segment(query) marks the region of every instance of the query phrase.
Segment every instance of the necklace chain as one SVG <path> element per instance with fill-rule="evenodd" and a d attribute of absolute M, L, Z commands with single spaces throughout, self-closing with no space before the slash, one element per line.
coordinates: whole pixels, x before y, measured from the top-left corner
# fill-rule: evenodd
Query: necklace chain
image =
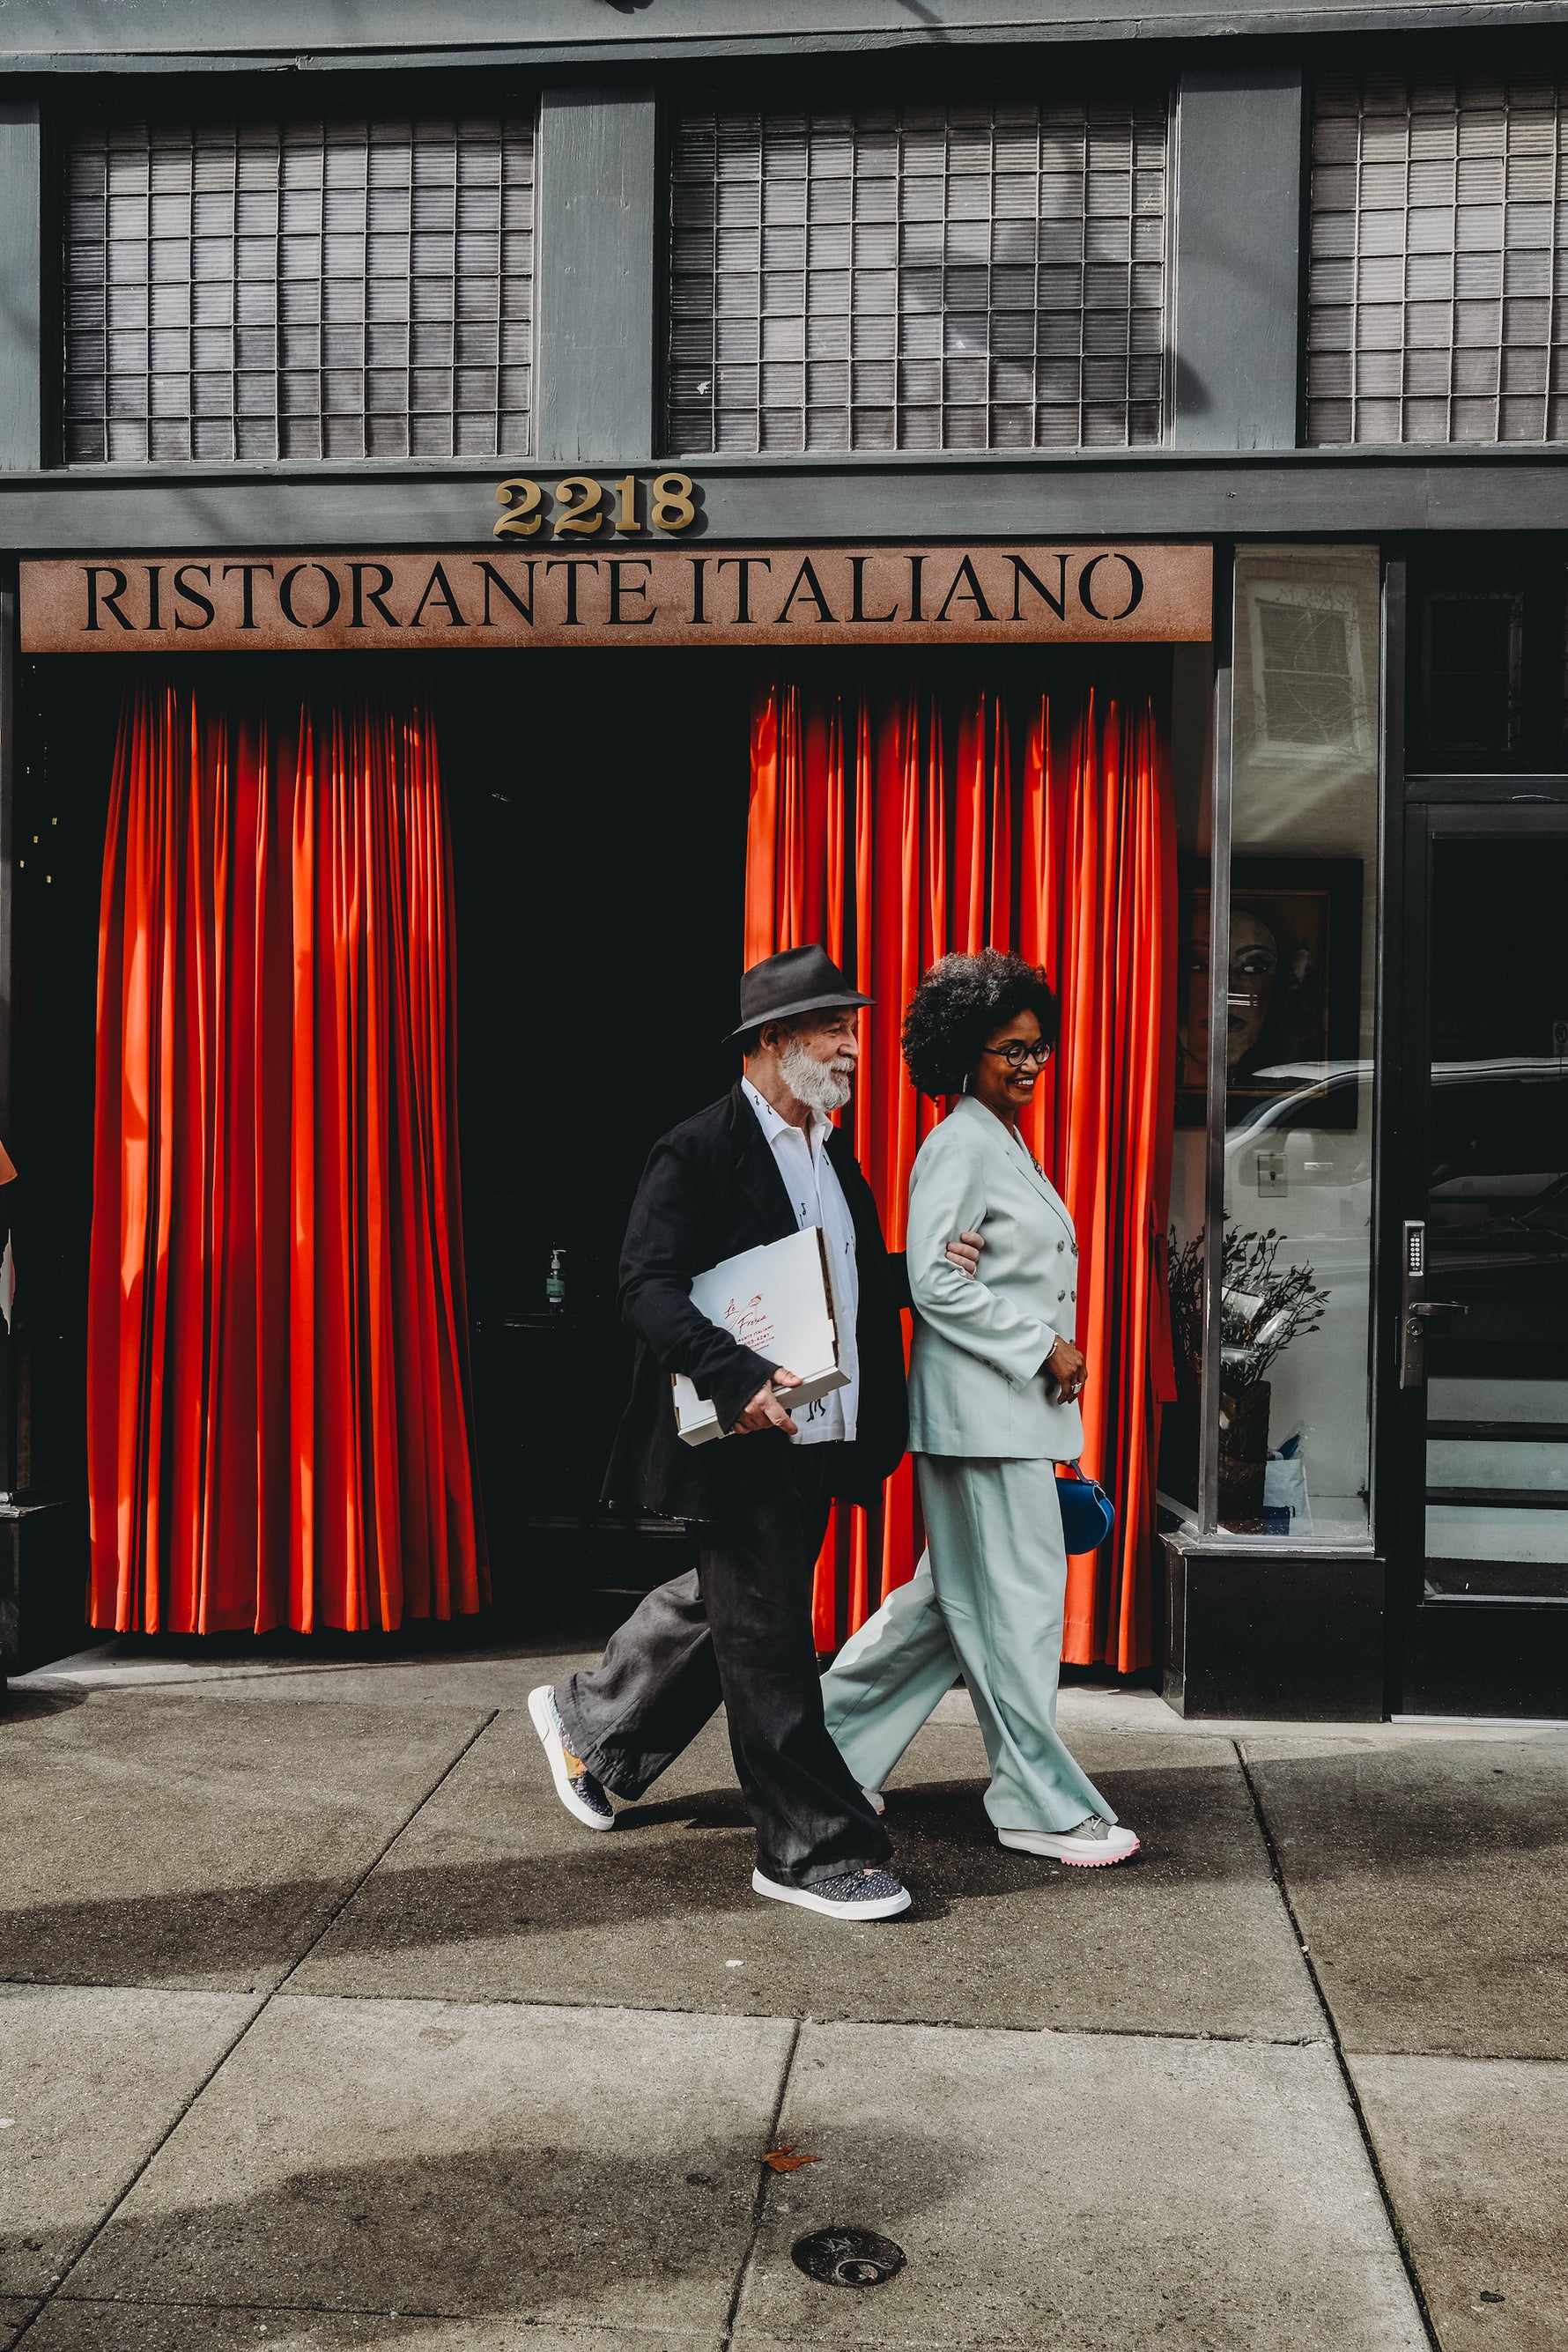
<path fill-rule="evenodd" d="M 1011 1138 L 1025 1155 L 1043 1181 L 1047 1181 L 1043 1165 L 1024 1142 L 1016 1127 L 1009 1129 Z"/>

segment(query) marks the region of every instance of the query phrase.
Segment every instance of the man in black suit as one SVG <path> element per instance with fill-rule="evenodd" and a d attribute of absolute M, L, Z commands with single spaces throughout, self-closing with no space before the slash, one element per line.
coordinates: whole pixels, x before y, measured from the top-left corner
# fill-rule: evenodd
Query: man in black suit
<path fill-rule="evenodd" d="M 907 1424 L 899 1263 L 889 1259 L 874 1199 L 833 1113 L 847 1102 L 858 1050 L 857 1011 L 867 1003 L 818 946 L 773 955 L 743 975 L 741 1029 L 746 1074 L 727 1097 L 679 1126 L 654 1146 L 631 1212 L 620 1267 L 622 1313 L 638 1337 L 631 1396 L 615 1444 L 605 1497 L 692 1522 L 700 1566 L 648 1595 L 613 1639 L 598 1667 L 534 1691 L 529 1703 L 563 1802 L 585 1827 L 614 1827 L 605 1790 L 638 1798 L 724 1701 L 736 1770 L 758 1834 L 754 1891 L 847 1921 L 887 1916 L 908 1906 L 909 1894 L 887 1869 L 890 1845 L 871 1802 L 852 1780 L 826 1729 L 812 1629 L 813 1568 L 834 1497 L 869 1503 L 905 1450 Z M 740 1344 L 691 1304 L 692 1279 L 725 1257 L 818 1224 L 827 1244 L 847 1386 L 791 1418 L 787 1395 L 797 1376 Z M 677 1433 L 669 1376 L 678 1370 L 714 1403 L 725 1439 L 691 1448 Z"/>

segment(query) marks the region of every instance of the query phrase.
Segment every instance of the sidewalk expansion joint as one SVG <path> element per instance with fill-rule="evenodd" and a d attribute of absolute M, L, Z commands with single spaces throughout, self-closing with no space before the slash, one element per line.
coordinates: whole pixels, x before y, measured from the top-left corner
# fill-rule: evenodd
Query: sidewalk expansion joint
<path fill-rule="evenodd" d="M 783 2012 L 734 2009 L 710 2011 L 693 2003 L 570 2000 L 498 1992 L 471 1995 L 331 1991 L 310 1994 L 312 2000 L 351 2002 L 358 2000 L 426 2002 L 436 1999 L 454 2007 L 518 2007 L 552 2010 L 614 2011 L 634 2015 L 700 2017 L 720 2022 L 769 2021 L 803 2027 L 873 2029 L 1111 2038 L 1288 2049 L 1334 2046 L 1331 2032 L 1272 2035 L 1210 2029 L 1066 2022 L 1018 2023 L 1004 2020 L 899 2014 Z"/>
<path fill-rule="evenodd" d="M 117 1679 L 109 1672 L 52 1675 L 46 1668 L 25 1679 L 14 1678 L 13 1690 L 26 1696 L 29 1691 L 131 1697 L 146 1691 L 183 1691 L 194 1696 L 220 1692 L 240 1682 L 288 1680 L 374 1672 L 382 1679 L 402 1672 L 419 1671 L 435 1662 L 426 1659 L 381 1660 L 373 1668 L 367 1661 L 302 1662 L 285 1665 L 254 1664 L 219 1670 L 159 1673 Z M 459 1700 L 445 1699 L 418 1703 L 451 1706 L 460 1704 Z M 384 1703 L 372 1697 L 362 1703 L 374 1706 Z"/>
<path fill-rule="evenodd" d="M 321 2003 L 435 2005 L 463 2009 L 538 2008 L 548 2011 L 580 2010 L 586 2014 L 613 2011 L 633 2016 L 693 2017 L 718 2023 L 765 2022 L 795 2027 L 872 2029 L 1163 2041 L 1185 2044 L 1223 2044 L 1262 2049 L 1336 2048 L 1331 2031 L 1289 2035 L 1254 2034 L 1214 2029 L 1062 2022 L 1019 2024 L 1004 2021 L 934 2016 L 840 2014 L 830 2015 L 732 2009 L 709 2011 L 689 2003 L 571 2000 L 493 1991 L 476 1993 L 328 1990 L 291 1995 Z M 178 1999 L 226 1991 L 224 1986 L 172 1986 L 163 1981 L 68 1979 L 0 1977 L 0 1988 L 58 1990 L 150 1990 Z M 1517 2058 L 1515 2053 L 1465 2053 L 1466 2062 L 1562 2064 L 1560 2058 Z M 308 1949 L 261 2000 L 270 2000 L 311 1955 Z M 1355 2055 L 1410 2055 L 1405 2052 L 1356 2051 Z"/>
<path fill-rule="evenodd" d="M 70 2277 L 100 2238 L 175 2131 L 297 1969 L 307 1960 L 407 1829 L 494 1722 L 500 1710 L 492 1708 L 417 1799 L 318 1931 L 275 1985 L 259 1998 L 248 2017 L 179 2106 L 171 2122 L 136 2167 L 76 2253 L 13 2337 L 12 2352 L 28 2336 L 46 2309 L 59 2297 Z M 67 2297 L 69 2301 L 87 2301 L 94 2298 Z"/>
<path fill-rule="evenodd" d="M 497 2319 L 522 2329 L 535 2329 L 538 2322 L 503 2310 L 468 2310 L 419 2304 L 383 2306 L 300 2302 L 268 2303 L 242 2297 L 214 2301 L 148 2294 L 71 2294 L 61 2292 L 52 2299 L 80 2308 L 99 2307 L 153 2313 L 191 2312 L 210 2314 L 253 2313 L 280 2319 L 293 2315 L 365 2318 L 385 2321 L 416 2320 L 474 2324 Z M 676 2336 L 683 2347 L 690 2341 L 690 2330 L 640 2320 L 631 2325 L 635 2341 L 655 2347 L 662 2336 Z M 599 2334 L 616 2331 L 616 2352 L 626 2352 L 627 2322 L 584 2317 L 573 2320 L 574 2328 Z"/>
<path fill-rule="evenodd" d="M 721 2352 L 730 2352 L 743 2290 L 754 2256 L 764 2214 L 769 2183 L 772 2176 L 760 2158 L 748 2240 L 738 2266 L 720 2339 Z M 787 2091 L 805 2022 L 796 2019 L 781 2070 L 777 2090 L 767 2130 L 766 2146 L 770 2150 L 776 2146 Z"/>
<path fill-rule="evenodd" d="M 252 2312 L 282 2316 L 296 2313 L 316 2315 L 366 2317 L 380 2319 L 425 2318 L 461 2321 L 476 2315 L 433 2306 L 383 2306 L 293 2302 L 282 2304 L 262 2302 L 242 2295 L 212 2300 L 145 2294 L 72 2294 L 61 2288 L 52 2299 L 67 2305 L 163 2312 L 181 2311 L 219 2313 Z"/>
<path fill-rule="evenodd" d="M 403 1836 L 497 1719 L 500 1709 L 491 1708 L 406 1813 L 405 1818 L 339 1902 L 307 1947 L 296 1958 L 267 1998 L 271 1999 L 280 1993 L 299 1969 L 308 1961 L 377 1869 L 382 1865 Z"/>
<path fill-rule="evenodd" d="M 295 2315 L 362 2318 L 395 2322 L 407 2320 L 461 2324 L 497 2320 L 527 2330 L 538 2326 L 537 2321 L 505 2311 L 460 2309 L 422 2305 L 401 2305 L 395 2307 L 292 2301 L 285 2304 L 259 2302 L 244 2297 L 213 2301 L 149 2294 L 72 2294 L 61 2292 L 52 2299 L 79 2308 L 98 2307 L 150 2313 L 256 2314 L 280 2320 Z M 626 2352 L 629 2342 L 646 2346 L 653 2352 L 662 2337 L 675 2337 L 683 2347 L 691 2341 L 690 2330 L 642 2320 L 632 2324 L 629 2336 L 626 2321 L 589 2318 L 574 2319 L 574 2328 L 598 2336 L 615 2330 L 614 2352 Z"/>
<path fill-rule="evenodd" d="M 1345 2053 L 1337 2024 L 1288 1885 L 1279 1852 L 1239 1738 L 1232 1743 L 1268 1857 L 1272 1875 L 1314 1994 L 1325 2020 L 1329 2042 L 1384 2209 L 1388 2226 L 1409 2284 L 1416 2310 L 1433 2352 L 1442 2352 L 1441 2342 Z"/>

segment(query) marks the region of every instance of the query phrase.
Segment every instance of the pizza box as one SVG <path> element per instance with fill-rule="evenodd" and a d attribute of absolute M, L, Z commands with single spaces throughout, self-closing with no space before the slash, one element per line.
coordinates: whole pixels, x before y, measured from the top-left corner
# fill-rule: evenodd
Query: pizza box
<path fill-rule="evenodd" d="M 786 1409 L 806 1405 L 847 1383 L 849 1375 L 842 1370 L 826 1254 L 821 1229 L 813 1225 L 782 1240 L 738 1254 L 694 1278 L 690 1293 L 693 1302 L 714 1324 L 770 1361 L 799 1374 L 801 1385 L 780 1393 Z M 671 1378 L 679 1434 L 687 1444 L 700 1444 L 723 1436 L 712 1402 L 700 1398 L 689 1376 L 676 1372 Z"/>

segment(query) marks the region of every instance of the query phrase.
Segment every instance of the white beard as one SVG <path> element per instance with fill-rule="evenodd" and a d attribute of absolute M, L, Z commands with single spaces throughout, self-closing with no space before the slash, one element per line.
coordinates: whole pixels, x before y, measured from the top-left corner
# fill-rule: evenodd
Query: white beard
<path fill-rule="evenodd" d="M 854 1064 L 843 1057 L 828 1065 L 815 1059 L 799 1038 L 790 1034 L 778 1048 L 780 1074 L 792 1093 L 814 1113 L 826 1118 L 848 1104 Z"/>

